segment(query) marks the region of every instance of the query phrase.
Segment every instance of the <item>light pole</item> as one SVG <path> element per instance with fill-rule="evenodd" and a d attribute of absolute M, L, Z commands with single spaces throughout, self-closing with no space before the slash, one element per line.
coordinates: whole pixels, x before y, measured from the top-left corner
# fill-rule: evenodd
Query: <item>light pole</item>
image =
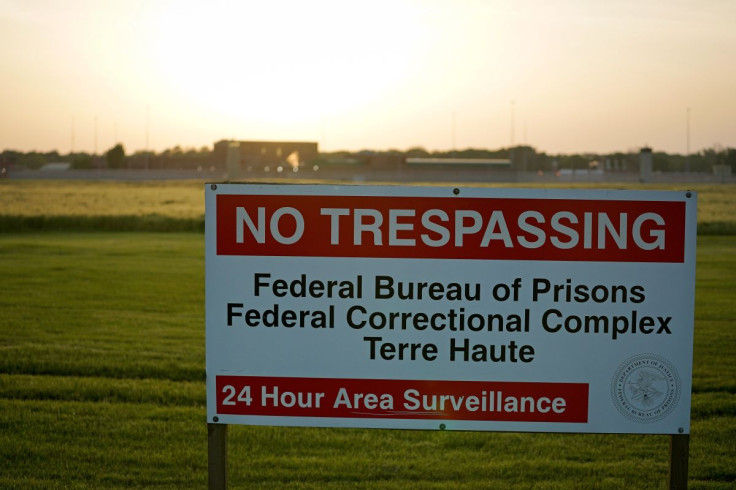
<path fill-rule="evenodd" d="M 688 173 L 690 172 L 690 113 L 691 109 L 688 107 L 686 110 L 686 145 L 685 168 L 685 172 Z"/>
<path fill-rule="evenodd" d="M 510 146 L 513 147 L 515 143 L 515 100 L 511 100 L 511 117 L 510 140 Z"/>

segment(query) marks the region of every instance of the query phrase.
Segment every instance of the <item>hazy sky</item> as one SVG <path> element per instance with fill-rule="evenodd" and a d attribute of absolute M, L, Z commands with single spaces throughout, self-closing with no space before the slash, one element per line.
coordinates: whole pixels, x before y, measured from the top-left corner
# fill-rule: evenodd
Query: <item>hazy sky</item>
<path fill-rule="evenodd" d="M 148 148 L 158 151 L 175 146 L 202 147 L 223 138 L 319 141 L 321 150 L 404 149 L 419 146 L 429 149 L 498 148 L 524 142 L 549 153 L 626 151 L 648 144 L 656 150 L 685 153 L 689 122 L 691 151 L 718 145 L 736 147 L 736 0 L 556 0 L 542 1 L 508 0 L 232 1 L 104 0 L 0 0 L 0 149 L 103 152 L 120 141 L 129 153 Z"/>

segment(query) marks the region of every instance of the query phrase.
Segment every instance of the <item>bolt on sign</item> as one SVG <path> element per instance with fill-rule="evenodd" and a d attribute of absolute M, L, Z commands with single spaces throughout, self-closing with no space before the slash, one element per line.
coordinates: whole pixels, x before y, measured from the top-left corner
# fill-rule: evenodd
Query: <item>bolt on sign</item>
<path fill-rule="evenodd" d="M 206 189 L 206 350 L 208 422 L 225 424 L 502 431 L 689 434 L 693 334 L 696 227 L 696 195 L 690 192 L 465 188 L 378 186 L 207 184 Z"/>

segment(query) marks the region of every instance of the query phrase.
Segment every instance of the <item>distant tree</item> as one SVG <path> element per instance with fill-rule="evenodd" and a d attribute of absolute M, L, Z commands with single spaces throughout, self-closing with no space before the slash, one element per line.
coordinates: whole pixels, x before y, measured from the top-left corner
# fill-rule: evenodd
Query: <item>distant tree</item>
<path fill-rule="evenodd" d="M 18 160 L 22 153 L 18 151 L 14 150 L 3 150 L 0 156 L 5 163 L 15 164 Z"/>
<path fill-rule="evenodd" d="M 406 157 L 428 157 L 430 152 L 426 152 L 428 151 L 422 147 L 414 147 L 409 149 L 406 153 Z"/>
<path fill-rule="evenodd" d="M 108 168 L 116 169 L 124 167 L 125 163 L 125 152 L 122 144 L 118 144 L 106 152 L 106 160 Z"/>
<path fill-rule="evenodd" d="M 532 157 L 530 162 L 528 165 L 528 170 L 533 171 L 548 171 L 552 169 L 551 161 L 548 157 L 544 152 L 538 153 L 535 152 Z"/>
<path fill-rule="evenodd" d="M 71 163 L 71 168 L 83 170 L 84 169 L 89 169 L 93 167 L 92 159 L 90 155 L 83 153 L 81 154 L 76 154 L 72 156 Z"/>
<path fill-rule="evenodd" d="M 672 170 L 671 159 L 669 155 L 663 152 L 653 152 L 653 171 L 665 172 L 671 170 Z"/>
<path fill-rule="evenodd" d="M 728 148 L 726 151 L 725 160 L 725 164 L 729 166 L 732 170 L 732 172 L 736 173 L 736 149 L 732 148 Z"/>
<path fill-rule="evenodd" d="M 697 172 L 712 172 L 713 167 L 716 165 L 725 164 L 726 158 L 726 153 L 723 148 L 717 145 L 712 148 L 707 148 L 700 152 L 701 158 L 696 158 L 691 165 L 691 170 Z"/>
<path fill-rule="evenodd" d="M 589 159 L 582 155 L 575 154 L 573 155 L 559 155 L 557 158 L 559 162 L 559 167 L 564 169 L 581 170 L 588 169 L 588 165 Z"/>
<path fill-rule="evenodd" d="M 667 162 L 666 171 L 671 172 L 683 172 L 685 169 L 685 164 L 686 156 L 681 154 L 672 154 L 662 153 L 662 158 L 666 158 Z M 656 163 L 655 159 L 655 170 L 658 170 Z"/>
<path fill-rule="evenodd" d="M 59 152 L 57 150 L 53 150 L 45 153 L 44 156 L 46 158 L 47 162 L 59 162 L 64 160 L 61 156 Z"/>
<path fill-rule="evenodd" d="M 461 158 L 488 158 L 488 150 L 481 150 L 473 148 L 468 148 L 461 150 L 453 152 L 455 156 Z"/>
<path fill-rule="evenodd" d="M 36 152 L 20 153 L 17 159 L 17 163 L 20 167 L 24 167 L 30 169 L 38 169 L 47 163 L 49 163 L 46 159 L 43 154 Z"/>

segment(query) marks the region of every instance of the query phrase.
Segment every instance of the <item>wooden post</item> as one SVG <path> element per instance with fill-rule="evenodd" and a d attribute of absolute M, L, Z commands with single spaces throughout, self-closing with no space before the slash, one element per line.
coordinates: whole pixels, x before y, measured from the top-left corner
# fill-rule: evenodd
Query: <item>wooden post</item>
<path fill-rule="evenodd" d="M 689 434 L 673 434 L 670 440 L 670 465 L 668 477 L 668 488 L 671 490 L 682 490 L 687 489 L 688 479 L 689 440 Z"/>
<path fill-rule="evenodd" d="M 211 490 L 225 490 L 227 487 L 227 424 L 218 424 L 208 423 L 208 488 Z"/>

